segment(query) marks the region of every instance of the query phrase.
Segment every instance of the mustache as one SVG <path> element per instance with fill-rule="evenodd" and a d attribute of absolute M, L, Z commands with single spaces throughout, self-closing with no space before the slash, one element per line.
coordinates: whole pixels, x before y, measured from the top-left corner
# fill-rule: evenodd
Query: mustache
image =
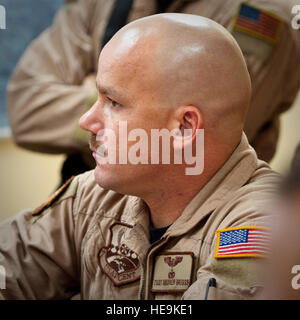
<path fill-rule="evenodd" d="M 92 133 L 90 133 L 89 140 L 89 145 L 90 149 L 95 150 L 95 151 L 99 148 L 100 144 L 97 142 L 96 137 L 97 137 L 96 134 Z"/>
<path fill-rule="evenodd" d="M 102 142 L 101 144 L 97 142 L 97 135 L 92 133 L 90 133 L 89 142 L 89 146 L 91 150 L 93 150 L 99 155 L 103 157 L 107 156 L 108 151 L 106 145 Z"/>

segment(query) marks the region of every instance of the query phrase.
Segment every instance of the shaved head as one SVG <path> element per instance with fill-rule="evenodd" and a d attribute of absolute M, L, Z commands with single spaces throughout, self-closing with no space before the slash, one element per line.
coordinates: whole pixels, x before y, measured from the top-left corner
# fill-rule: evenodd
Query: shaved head
<path fill-rule="evenodd" d="M 185 14 L 167 13 L 143 18 L 130 23 L 120 30 L 103 49 L 100 58 L 104 58 L 105 64 L 100 65 L 104 71 L 113 67 L 127 69 L 122 75 L 124 82 L 130 86 L 133 78 L 139 78 L 136 89 L 140 92 L 152 93 L 153 103 L 157 102 L 162 108 L 172 108 L 185 105 L 195 105 L 203 115 L 206 133 L 222 139 L 224 143 L 237 142 L 240 138 L 251 96 L 251 84 L 249 74 L 241 51 L 237 43 L 227 30 L 210 19 L 199 16 Z"/>

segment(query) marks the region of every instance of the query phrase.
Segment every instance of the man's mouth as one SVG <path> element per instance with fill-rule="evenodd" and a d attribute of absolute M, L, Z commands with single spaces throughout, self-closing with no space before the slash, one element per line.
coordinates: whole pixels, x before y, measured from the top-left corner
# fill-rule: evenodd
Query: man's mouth
<path fill-rule="evenodd" d="M 92 154 L 93 152 L 93 157 L 96 158 L 97 156 L 102 157 L 102 158 L 107 156 L 107 148 L 104 144 L 99 146 L 98 145 L 97 149 L 91 148 Z"/>

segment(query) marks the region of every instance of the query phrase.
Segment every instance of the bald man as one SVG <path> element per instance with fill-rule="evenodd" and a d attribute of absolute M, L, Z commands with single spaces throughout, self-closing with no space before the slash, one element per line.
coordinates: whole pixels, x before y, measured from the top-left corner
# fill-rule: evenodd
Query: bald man
<path fill-rule="evenodd" d="M 10 299 L 67 299 L 79 292 L 82 299 L 241 299 L 255 297 L 262 287 L 257 275 L 267 251 L 267 207 L 276 192 L 278 177 L 265 162 L 259 161 L 242 130 L 251 95 L 250 79 L 242 53 L 233 37 L 221 26 L 209 19 L 198 16 L 181 14 L 160 14 L 137 20 L 122 28 L 101 51 L 96 82 L 98 93 L 97 102 L 80 118 L 80 126 L 91 133 L 90 147 L 96 162 L 95 169 L 69 181 L 45 203 L 35 210 L 24 212 L 0 225 L 0 263 L 6 270 L 6 290 L 0 291 L 0 297 Z M 157 146 L 152 138 L 158 129 L 162 135 L 161 144 Z M 168 142 L 162 133 L 170 133 Z"/>
<path fill-rule="evenodd" d="M 293 29 L 291 22 L 292 1 L 283 0 L 132 0 L 77 0 L 63 7 L 57 15 L 52 26 L 32 42 L 17 65 L 8 87 L 7 101 L 8 113 L 14 141 L 20 146 L 37 152 L 54 153 L 65 153 L 69 155 L 62 169 L 62 180 L 93 168 L 95 163 L 89 152 L 87 135 L 78 127 L 78 118 L 94 103 L 96 95 L 95 77 L 98 67 L 98 57 L 102 47 L 119 28 L 135 19 L 161 12 L 177 12 L 201 15 L 216 21 L 232 33 L 242 49 L 252 81 L 253 94 L 244 127 L 245 133 L 261 160 L 270 161 L 275 153 L 280 130 L 280 114 L 290 108 L 300 87 L 300 42 L 299 31 Z"/>

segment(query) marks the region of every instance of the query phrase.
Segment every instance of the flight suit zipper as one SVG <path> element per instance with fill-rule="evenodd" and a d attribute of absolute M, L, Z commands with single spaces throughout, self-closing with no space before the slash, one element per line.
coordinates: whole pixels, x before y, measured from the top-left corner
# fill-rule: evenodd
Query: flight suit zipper
<path fill-rule="evenodd" d="M 147 271 L 147 260 L 149 255 L 154 248 L 158 249 L 159 248 L 158 244 L 160 244 L 160 246 L 164 243 L 166 243 L 167 238 L 165 237 L 163 237 L 152 244 L 151 244 L 147 251 L 142 264 L 142 270 L 140 282 L 141 282 L 139 293 L 139 296 L 140 300 L 145 300 L 145 275 Z"/>

